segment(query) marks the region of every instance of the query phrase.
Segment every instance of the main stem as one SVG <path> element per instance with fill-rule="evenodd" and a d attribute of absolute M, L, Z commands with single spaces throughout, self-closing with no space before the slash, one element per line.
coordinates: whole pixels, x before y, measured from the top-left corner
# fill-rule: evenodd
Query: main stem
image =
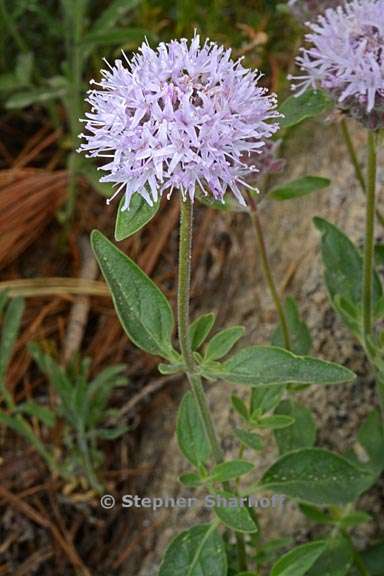
<path fill-rule="evenodd" d="M 193 214 L 193 207 L 191 202 L 188 198 L 181 203 L 179 250 L 178 287 L 177 303 L 179 343 L 187 371 L 187 375 L 200 415 L 212 453 L 215 463 L 218 464 L 224 461 L 224 455 L 217 437 L 215 429 L 210 413 L 201 378 L 196 372 L 194 359 L 189 334 L 189 312 L 192 244 Z M 246 554 L 244 538 L 242 534 L 236 533 L 239 569 L 243 571 L 247 570 Z M 226 483 L 223 488 L 229 488 Z"/>
<path fill-rule="evenodd" d="M 260 255 L 263 272 L 269 288 L 279 319 L 282 331 L 285 348 L 289 350 L 291 349 L 291 344 L 288 324 L 285 312 L 275 284 L 267 253 L 266 245 L 260 220 L 258 214 L 256 204 L 251 196 L 249 196 L 250 200 L 251 210 L 250 215 L 253 223 Z"/>
<path fill-rule="evenodd" d="M 191 263 L 192 233 L 193 209 L 191 201 L 188 199 L 181 202 L 179 250 L 178 291 L 178 327 L 179 341 L 182 355 L 186 365 L 188 378 L 196 401 L 199 409 L 200 415 L 206 431 L 207 437 L 211 447 L 213 456 L 216 463 L 221 463 L 224 457 L 213 424 L 200 376 L 196 374 L 195 365 L 189 334 L 189 310 Z"/>
<path fill-rule="evenodd" d="M 372 335 L 373 319 L 372 304 L 374 260 L 374 227 L 375 205 L 376 181 L 377 158 L 376 151 L 376 136 L 374 132 L 369 131 L 368 136 L 368 172 L 366 194 L 366 214 L 365 237 L 363 269 L 363 327 L 365 340 Z"/>

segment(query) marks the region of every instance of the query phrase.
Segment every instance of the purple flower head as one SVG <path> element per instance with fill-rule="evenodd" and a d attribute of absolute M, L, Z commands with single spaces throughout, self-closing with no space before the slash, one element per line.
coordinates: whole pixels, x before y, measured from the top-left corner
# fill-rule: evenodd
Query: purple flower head
<path fill-rule="evenodd" d="M 309 87 L 325 89 L 338 103 L 339 107 L 362 122 L 370 128 L 374 129 L 384 126 L 384 0 L 353 0 L 334 10 L 330 9 L 314 23 L 308 24 L 311 31 L 305 36 L 310 46 L 302 50 L 297 62 L 304 74 L 294 77 L 301 94 Z"/>
<path fill-rule="evenodd" d="M 304 21 L 317 15 L 324 12 L 328 8 L 333 8 L 339 6 L 342 0 L 289 0 L 288 5 L 295 16 L 298 20 Z"/>
<path fill-rule="evenodd" d="M 227 188 L 231 190 L 241 204 L 245 204 L 239 188 L 250 185 L 243 179 L 254 169 L 243 161 L 243 155 L 260 152 L 265 140 L 278 130 L 278 124 L 272 120 L 280 116 L 276 109 L 276 97 L 258 85 L 260 73 L 245 69 L 239 61 L 235 62 L 230 59 L 231 52 L 207 40 L 201 47 L 199 36 L 195 34 L 191 42 L 183 39 L 160 45 L 154 51 L 145 42 L 130 62 L 119 60 L 102 72 L 102 80 L 98 83 L 91 81 L 100 88 L 90 90 L 87 100 L 92 110 L 86 114 L 85 127 L 88 133 L 80 135 L 84 140 L 79 151 L 88 151 L 88 156 L 108 158 L 109 162 L 100 168 L 106 172 L 101 181 L 115 183 L 117 195 L 121 190 L 125 195 L 124 209 L 128 209 L 132 195 L 138 192 L 150 205 L 166 190 L 169 197 L 174 189 L 178 189 L 185 200 L 187 196 L 193 200 L 196 188 L 222 201 Z"/>

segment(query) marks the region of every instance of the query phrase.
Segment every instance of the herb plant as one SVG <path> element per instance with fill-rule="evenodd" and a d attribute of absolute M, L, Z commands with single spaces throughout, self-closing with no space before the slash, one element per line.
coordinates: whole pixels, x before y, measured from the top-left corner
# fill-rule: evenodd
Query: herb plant
<path fill-rule="evenodd" d="M 253 163 L 244 161 L 262 149 L 266 140 L 277 131 L 276 99 L 258 86 L 258 75 L 230 59 L 230 53 L 213 43 L 200 44 L 198 35 L 189 43 L 184 40 L 163 44 L 153 51 L 146 42 L 131 62 L 119 60 L 102 72 L 102 80 L 90 94 L 91 110 L 88 114 L 82 149 L 96 157 L 106 158 L 104 181 L 114 182 L 122 196 L 116 220 L 115 239 L 119 241 L 135 233 L 156 215 L 163 193 L 180 204 L 177 310 L 178 346 L 173 343 L 175 316 L 169 301 L 149 277 L 128 257 L 99 231 L 92 232 L 92 246 L 103 274 L 110 289 L 118 317 L 131 342 L 146 352 L 160 358 L 159 372 L 184 374 L 190 385 L 179 407 L 176 432 L 180 449 L 192 468 L 179 479 L 187 488 L 206 487 L 209 493 L 236 499 L 239 505 L 232 507 L 214 506 L 212 522 L 199 524 L 176 536 L 169 546 L 160 567 L 160 576 L 209 574 L 213 576 L 260 574 L 269 565 L 272 575 L 326 574 L 331 562 L 338 574 L 347 574 L 354 564 L 359 570 L 364 563 L 349 537 L 349 528 L 367 520 L 367 515 L 354 510 L 354 501 L 375 482 L 378 472 L 377 448 L 383 440 L 376 434 L 367 440 L 367 429 L 375 429 L 377 413 L 373 412 L 360 431 L 360 441 L 369 455 L 368 463 L 361 463 L 357 458 L 314 447 L 316 433 L 312 413 L 294 399 L 295 391 L 310 385 L 329 385 L 352 382 L 356 376 L 344 366 L 307 356 L 311 340 L 292 299 L 286 303 L 286 320 L 297 354 L 284 348 L 288 343 L 281 322 L 273 338 L 277 346 L 239 345 L 245 330 L 240 326 L 225 327 L 210 337 L 216 316 L 210 312 L 190 321 L 189 311 L 194 201 L 217 206 L 246 205 L 245 194 L 254 190 L 247 177 L 255 171 Z M 258 519 L 248 497 L 266 490 L 300 501 L 303 513 L 330 527 L 325 537 L 294 548 L 282 556 L 280 551 L 287 541 L 264 542 Z M 221 380 L 250 389 L 248 403 L 234 394 L 231 402 L 239 417 L 239 425 L 233 432 L 239 443 L 239 459 L 226 460 L 205 394 L 205 385 Z M 272 429 L 279 452 L 278 460 L 260 477 L 255 470 L 254 461 L 245 458 L 245 447 L 258 452 L 264 447 L 259 430 Z M 295 184 L 297 190 L 306 191 L 314 184 L 309 180 Z M 249 474 L 250 480 L 243 486 L 242 477 Z"/>

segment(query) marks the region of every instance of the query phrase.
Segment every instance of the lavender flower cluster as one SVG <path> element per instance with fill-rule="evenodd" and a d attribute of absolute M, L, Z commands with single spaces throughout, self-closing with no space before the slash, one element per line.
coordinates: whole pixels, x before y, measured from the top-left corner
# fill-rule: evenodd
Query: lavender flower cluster
<path fill-rule="evenodd" d="M 166 190 L 169 196 L 176 189 L 193 200 L 196 187 L 222 201 L 227 190 L 231 190 L 240 203 L 244 204 L 241 187 L 251 187 L 243 178 L 256 168 L 244 162 L 244 155 L 253 155 L 261 151 L 265 141 L 279 129 L 276 119 L 280 116 L 276 109 L 276 97 L 258 84 L 260 73 L 244 69 L 240 61 L 231 61 L 231 51 L 208 41 L 201 46 L 199 36 L 195 35 L 190 43 L 184 39 L 166 44 L 162 43 L 154 51 L 145 42 L 131 61 L 116 60 L 114 65 L 103 71 L 100 83 L 92 81 L 98 88 L 90 91 L 87 98 L 92 110 L 86 114 L 85 125 L 87 133 L 80 136 L 85 140 L 79 148 L 90 156 L 110 159 L 101 169 L 107 173 L 100 180 L 114 183 L 117 192 L 125 193 L 124 209 L 128 209 L 132 195 L 138 192 L 150 205 Z"/>
<path fill-rule="evenodd" d="M 306 36 L 309 47 L 303 48 L 301 54 L 296 60 L 303 74 L 293 77 L 300 93 L 311 87 L 325 89 L 337 102 L 339 107 L 371 129 L 384 128 L 384 0 L 353 0 L 333 10 L 329 9 L 313 23 L 307 23 L 311 31 Z"/>

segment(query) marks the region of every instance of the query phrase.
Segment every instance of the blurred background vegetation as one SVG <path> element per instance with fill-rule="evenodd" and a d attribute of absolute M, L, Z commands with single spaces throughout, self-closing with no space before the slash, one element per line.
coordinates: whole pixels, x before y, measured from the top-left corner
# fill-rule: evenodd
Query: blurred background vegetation
<path fill-rule="evenodd" d="M 147 38 L 151 45 L 180 36 L 192 37 L 194 30 L 233 49 L 234 58 L 244 57 L 245 65 L 258 68 L 264 75 L 262 82 L 283 97 L 288 91 L 286 79 L 303 32 L 283 1 L 271 0 L 20 0 L 0 0 L 0 282 L 2 318 L 0 348 L 0 446 L 1 452 L 0 503 L 4 513 L 0 525 L 0 575 L 120 574 L 127 563 L 127 547 L 138 526 L 123 512 L 101 516 L 97 504 L 97 490 L 128 492 L 136 480 L 148 473 L 135 450 L 154 405 L 149 400 L 162 393 L 160 404 L 172 392 L 163 390 L 164 380 L 155 373 L 153 361 L 130 347 L 122 333 L 103 283 L 97 280 L 97 268 L 89 251 L 88 234 L 95 227 L 111 232 L 117 205 L 105 207 L 105 197 L 110 194 L 109 186 L 98 184 L 96 167 L 76 153 L 84 108 L 84 98 L 90 78 L 98 78 L 103 58 L 114 60 L 124 50 L 129 55 Z M 122 246 L 172 297 L 174 292 L 175 225 L 178 217 L 177 203 L 167 203 L 155 222 Z M 207 209 L 200 225 L 207 227 L 217 215 Z M 194 257 L 197 263 L 205 249 L 204 242 L 197 242 Z M 104 542 L 111 542 L 107 553 Z"/>

